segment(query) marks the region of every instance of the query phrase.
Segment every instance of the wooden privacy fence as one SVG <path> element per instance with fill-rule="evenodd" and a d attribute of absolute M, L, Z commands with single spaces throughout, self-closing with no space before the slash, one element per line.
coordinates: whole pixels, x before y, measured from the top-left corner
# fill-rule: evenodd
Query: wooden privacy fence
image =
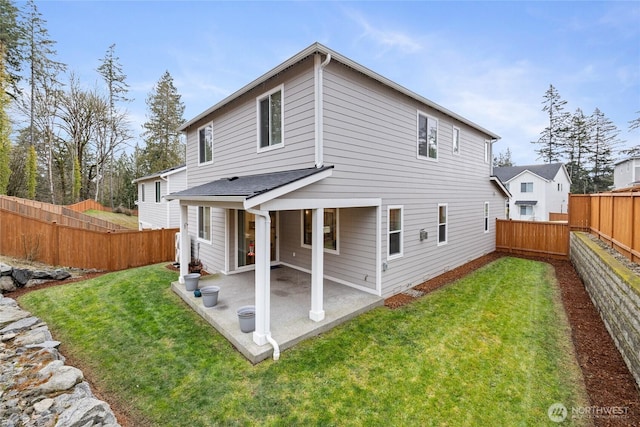
<path fill-rule="evenodd" d="M 84 214 L 67 207 L 59 205 L 7 196 L 0 195 L 0 209 L 4 209 L 16 213 L 48 222 L 54 221 L 60 225 L 64 225 L 76 228 L 99 231 L 107 231 L 130 230 L 126 227 Z"/>
<path fill-rule="evenodd" d="M 72 210 L 78 212 L 82 213 L 88 210 L 98 210 L 102 211 L 111 212 L 112 208 L 106 207 L 92 199 L 88 199 L 71 205 L 67 205 L 67 208 Z"/>
<path fill-rule="evenodd" d="M 496 250 L 515 254 L 531 256 L 542 256 L 561 259 L 568 259 L 569 255 L 569 228 L 568 223 L 527 221 L 520 221 L 496 219 Z"/>
<path fill-rule="evenodd" d="M 13 257 L 30 259 L 56 266 L 60 265 L 70 267 L 114 271 L 172 260 L 175 256 L 175 234 L 179 229 L 109 232 L 81 229 L 29 217 L 13 212 L 0 209 L 0 254 Z"/>
<path fill-rule="evenodd" d="M 570 195 L 570 218 L 569 223 L 572 230 L 588 231 L 634 262 L 640 262 L 640 192 L 635 191 L 603 193 L 588 195 Z"/>

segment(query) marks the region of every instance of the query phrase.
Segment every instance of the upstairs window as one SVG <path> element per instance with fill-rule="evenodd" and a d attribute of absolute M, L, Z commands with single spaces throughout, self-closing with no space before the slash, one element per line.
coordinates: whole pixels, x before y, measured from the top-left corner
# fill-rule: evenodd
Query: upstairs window
<path fill-rule="evenodd" d="M 257 99 L 258 121 L 258 151 L 262 151 L 268 149 L 283 146 L 283 87 L 281 86 Z"/>
<path fill-rule="evenodd" d="M 490 141 L 486 140 L 484 142 L 484 161 L 485 163 L 489 163 L 491 158 L 491 148 Z"/>
<path fill-rule="evenodd" d="M 522 182 L 521 185 L 521 190 L 519 190 L 523 193 L 528 193 L 533 192 L 533 182 Z"/>
<path fill-rule="evenodd" d="M 213 128 L 212 124 L 208 124 L 198 130 L 199 148 L 199 164 L 213 162 Z"/>
<path fill-rule="evenodd" d="M 459 154 L 460 150 L 460 129 L 456 127 L 453 127 L 453 134 L 452 138 L 453 144 L 452 148 L 453 154 Z"/>
<path fill-rule="evenodd" d="M 437 160 L 438 154 L 438 120 L 418 111 L 418 127 L 417 131 L 418 135 L 417 142 L 417 154 L 419 158 L 424 158 Z"/>
<path fill-rule="evenodd" d="M 159 181 L 155 181 L 155 201 L 156 203 L 160 203 L 161 201 L 161 182 Z"/>

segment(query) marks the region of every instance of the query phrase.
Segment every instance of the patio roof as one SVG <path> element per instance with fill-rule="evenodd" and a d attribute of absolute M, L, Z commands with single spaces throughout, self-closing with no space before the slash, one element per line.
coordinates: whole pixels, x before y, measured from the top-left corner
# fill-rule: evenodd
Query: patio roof
<path fill-rule="evenodd" d="M 244 202 L 262 195 L 260 203 L 318 181 L 331 175 L 332 166 L 324 166 L 316 169 L 316 167 L 242 176 L 234 176 L 216 180 L 164 196 L 168 200 L 205 201 L 221 201 Z M 249 203 L 253 206 L 259 203 Z"/>

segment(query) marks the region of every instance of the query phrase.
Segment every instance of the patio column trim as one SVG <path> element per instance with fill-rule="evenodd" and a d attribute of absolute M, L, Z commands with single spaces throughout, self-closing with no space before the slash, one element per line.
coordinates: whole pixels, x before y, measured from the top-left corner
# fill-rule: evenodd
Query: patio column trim
<path fill-rule="evenodd" d="M 317 208 L 312 210 L 312 257 L 311 292 L 311 309 L 308 315 L 310 319 L 317 322 L 322 321 L 325 317 L 325 313 L 323 309 L 323 282 L 324 278 L 323 267 L 324 261 L 323 257 L 324 253 L 324 208 Z"/>
<path fill-rule="evenodd" d="M 255 214 L 255 319 L 255 329 L 253 333 L 253 340 L 256 345 L 264 345 L 268 343 L 268 338 L 270 335 L 270 234 L 270 217 L 268 211 L 248 209 L 247 212 Z"/>
<path fill-rule="evenodd" d="M 180 270 L 179 283 L 184 284 L 184 276 L 189 273 L 189 264 L 191 260 L 191 243 L 189 234 L 188 213 L 188 205 L 181 204 L 180 207 Z"/>

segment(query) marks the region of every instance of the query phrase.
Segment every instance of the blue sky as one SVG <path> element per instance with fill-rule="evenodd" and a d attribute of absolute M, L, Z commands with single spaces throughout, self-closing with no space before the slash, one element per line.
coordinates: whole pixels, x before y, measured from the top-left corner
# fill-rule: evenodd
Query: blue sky
<path fill-rule="evenodd" d="M 185 1 L 35 1 L 52 39 L 57 42 L 57 60 L 66 63 L 86 87 L 101 83 L 96 70 L 110 45 L 114 43 L 134 99 L 127 107 L 137 136 L 147 115 L 145 99 L 166 69 L 170 72 L 186 107 L 184 118 L 188 120 L 308 46 L 317 41 L 384 76 L 502 136 L 495 148 L 497 153 L 510 148 L 513 160 L 520 165 L 537 163 L 533 144 L 548 121 L 541 109 L 544 93 L 552 83 L 567 102 L 566 110 L 572 112 L 579 107 L 588 115 L 597 107 L 618 126 L 625 147 L 640 144 L 640 131 L 628 132 L 628 122 L 637 117 L 640 110 L 640 2 L 246 2 Z"/>

